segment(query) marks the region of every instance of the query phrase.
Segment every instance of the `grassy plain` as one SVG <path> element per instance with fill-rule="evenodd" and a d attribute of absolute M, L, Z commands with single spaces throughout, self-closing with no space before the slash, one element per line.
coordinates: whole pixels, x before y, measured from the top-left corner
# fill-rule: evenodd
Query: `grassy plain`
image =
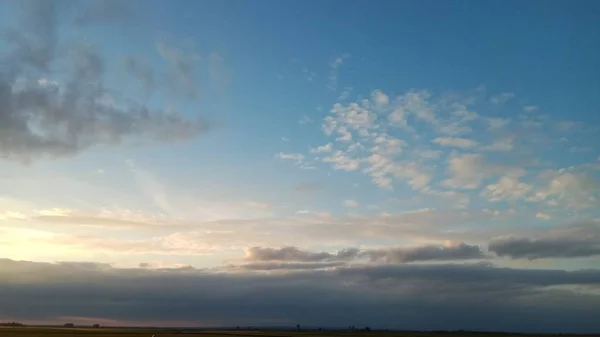
<path fill-rule="evenodd" d="M 542 335 L 538 334 L 534 335 L 520 334 L 498 333 L 458 332 L 392 332 L 374 331 L 369 333 L 363 332 L 307 331 L 282 331 L 270 330 L 262 331 L 256 330 L 240 331 L 236 330 L 228 331 L 204 331 L 184 330 L 176 333 L 173 329 L 138 329 L 116 328 L 100 328 L 96 329 L 88 328 L 53 328 L 31 327 L 0 327 L 0 337 L 122 337 L 150 337 L 154 335 L 157 337 L 237 337 L 352 337 L 365 337 L 369 336 L 376 337 L 488 337 L 543 336 L 559 336 L 557 335 Z M 579 337 L 590 337 L 594 335 L 572 335 Z M 569 335 L 561 334 L 560 337 L 568 337 Z"/>

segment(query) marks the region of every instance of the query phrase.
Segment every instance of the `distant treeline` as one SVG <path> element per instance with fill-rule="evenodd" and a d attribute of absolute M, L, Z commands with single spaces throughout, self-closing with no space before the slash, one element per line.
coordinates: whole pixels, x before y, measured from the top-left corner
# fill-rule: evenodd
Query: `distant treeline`
<path fill-rule="evenodd" d="M 12 327 L 23 326 L 25 325 L 18 322 L 7 322 L 5 323 L 0 323 L 0 326 L 7 326 Z"/>

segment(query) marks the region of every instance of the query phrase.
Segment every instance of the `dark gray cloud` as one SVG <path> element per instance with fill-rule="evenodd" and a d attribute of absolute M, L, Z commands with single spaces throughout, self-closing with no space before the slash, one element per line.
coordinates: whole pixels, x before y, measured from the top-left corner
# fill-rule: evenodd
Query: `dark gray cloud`
<path fill-rule="evenodd" d="M 188 269 L 116 269 L 106 265 L 90 263 L 49 264 L 0 259 L 0 312 L 17 320 L 58 320 L 65 316 L 90 317 L 144 322 L 187 321 L 212 322 L 225 325 L 297 324 L 319 326 L 370 326 L 374 328 L 501 330 L 505 331 L 596 332 L 600 330 L 597 313 L 600 309 L 600 296 L 597 292 L 600 281 L 600 271 L 533 270 L 501 268 L 483 264 L 399 265 L 342 267 L 331 270 L 282 272 L 222 272 Z M 582 290 L 596 287 L 596 293 Z"/>
<path fill-rule="evenodd" d="M 600 255 L 600 224 L 592 223 L 565 227 L 546 236 L 537 238 L 519 237 L 509 237 L 494 239 L 489 244 L 488 250 L 502 257 L 509 257 L 515 259 L 528 259 L 530 260 L 548 258 L 571 258 L 597 256 Z"/>
<path fill-rule="evenodd" d="M 261 262 L 257 263 L 249 263 L 241 265 L 236 266 L 232 266 L 229 268 L 237 269 L 262 271 L 275 270 L 313 270 L 329 268 L 336 267 L 340 267 L 346 264 L 343 262 L 265 262 Z"/>
<path fill-rule="evenodd" d="M 320 252 L 311 252 L 302 250 L 296 247 L 271 248 L 255 247 L 247 249 L 246 254 L 246 260 L 257 261 L 286 261 L 309 262 L 336 261 L 349 261 L 365 257 L 373 261 L 377 261 L 391 263 L 403 263 L 419 261 L 438 261 L 457 260 L 484 259 L 487 257 L 478 246 L 461 243 L 454 246 L 442 246 L 430 245 L 418 247 L 403 248 L 399 247 L 380 249 L 373 249 L 361 250 L 357 248 L 349 248 L 341 250 L 336 253 Z"/>
<path fill-rule="evenodd" d="M 335 254 L 324 252 L 310 252 L 302 250 L 296 247 L 289 246 L 284 248 L 252 247 L 246 250 L 246 260 L 255 261 L 288 261 L 311 262 L 341 260 L 347 260 L 355 258 L 360 250 L 353 248 L 342 250 Z"/>
<path fill-rule="evenodd" d="M 55 1 L 19 1 L 22 16 L 20 27 L 8 30 L 4 35 L 8 47 L 6 53 L 0 55 L 0 62 L 4 65 L 0 69 L 0 155 L 9 159 L 26 161 L 42 156 L 58 156 L 71 155 L 90 147 L 98 145 L 116 145 L 133 138 L 161 142 L 168 142 L 192 139 L 209 129 L 209 122 L 199 117 L 190 119 L 175 111 L 148 108 L 134 103 L 104 85 L 103 78 L 107 70 L 102 57 L 92 46 L 77 43 L 59 44 L 56 32 L 56 21 L 57 13 Z M 53 68 L 61 69 L 60 73 L 52 72 Z"/>
<path fill-rule="evenodd" d="M 461 243 L 454 246 L 440 246 L 432 245 L 410 248 L 392 248 L 376 250 L 370 250 L 362 252 L 362 255 L 369 257 L 372 261 L 382 260 L 391 263 L 402 263 L 418 261 L 432 261 L 481 259 L 487 258 L 479 246 Z"/>

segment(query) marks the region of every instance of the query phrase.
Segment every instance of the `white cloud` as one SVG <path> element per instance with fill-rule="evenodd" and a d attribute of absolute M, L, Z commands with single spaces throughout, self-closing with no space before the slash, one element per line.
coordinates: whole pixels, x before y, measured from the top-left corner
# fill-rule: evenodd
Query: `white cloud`
<path fill-rule="evenodd" d="M 330 69 L 328 77 L 328 82 L 327 87 L 330 89 L 335 91 L 337 89 L 339 69 L 343 64 L 350 56 L 349 54 L 344 54 L 344 55 L 334 58 L 329 64 Z"/>
<path fill-rule="evenodd" d="M 280 152 L 278 155 L 279 158 L 284 160 L 288 160 L 301 161 L 304 159 L 304 155 L 303 154 L 295 153 L 286 153 Z"/>
<path fill-rule="evenodd" d="M 496 118 L 489 118 L 487 119 L 488 123 L 488 128 L 491 129 L 497 129 L 502 128 L 506 126 L 510 123 L 510 119 Z"/>
<path fill-rule="evenodd" d="M 285 142 L 289 142 L 291 140 L 289 138 L 285 137 L 281 137 L 281 140 Z"/>
<path fill-rule="evenodd" d="M 521 168 L 497 164 L 486 163 L 483 156 L 479 154 L 452 154 L 448 160 L 447 174 L 451 177 L 441 182 L 443 186 L 454 188 L 471 189 L 477 189 L 483 180 L 495 176 L 502 174 L 511 177 L 519 177 L 525 174 L 525 170 Z"/>
<path fill-rule="evenodd" d="M 502 176 L 496 183 L 488 185 L 482 192 L 481 195 L 487 198 L 489 201 L 494 202 L 505 200 L 511 200 L 524 199 L 527 194 L 531 191 L 532 187 L 531 185 L 521 182 L 515 177 Z"/>
<path fill-rule="evenodd" d="M 503 104 L 505 103 L 516 96 L 514 93 L 510 92 L 506 92 L 494 96 L 490 98 L 490 102 L 493 104 Z"/>
<path fill-rule="evenodd" d="M 312 153 L 326 153 L 331 152 L 333 148 L 333 144 L 332 143 L 328 143 L 328 144 L 321 146 L 319 146 L 315 148 L 311 148 L 310 151 Z"/>
<path fill-rule="evenodd" d="M 374 90 L 372 93 L 372 98 L 376 105 L 381 106 L 387 105 L 389 103 L 389 99 L 388 95 L 387 95 L 380 90 Z"/>
<path fill-rule="evenodd" d="M 523 107 L 523 111 L 527 112 L 531 112 L 535 111 L 539 109 L 539 106 L 535 105 L 526 105 Z"/>
<path fill-rule="evenodd" d="M 312 119 L 308 116 L 307 115 L 303 115 L 303 117 L 297 122 L 300 124 L 306 124 L 313 123 L 313 119 Z"/>
<path fill-rule="evenodd" d="M 359 203 L 357 201 L 353 200 L 345 200 L 344 203 L 345 206 L 349 208 L 355 208 L 359 206 Z"/>
<path fill-rule="evenodd" d="M 547 214 L 540 212 L 539 211 L 536 215 L 536 218 L 543 220 L 545 220 L 546 221 L 551 219 L 551 216 Z"/>
<path fill-rule="evenodd" d="M 462 126 L 459 122 L 456 122 L 449 124 L 439 127 L 438 131 L 441 133 L 449 135 L 454 136 L 462 135 L 471 133 L 473 131 L 471 127 L 463 125 Z"/>
<path fill-rule="evenodd" d="M 394 109 L 392 113 L 388 116 L 388 121 L 392 124 L 390 125 L 401 127 L 407 127 L 407 123 L 405 111 L 400 107 Z"/>
<path fill-rule="evenodd" d="M 249 201 L 245 203 L 247 204 L 246 205 L 250 207 L 262 210 L 270 210 L 270 208 L 271 208 L 269 204 L 260 202 L 253 201 Z"/>
<path fill-rule="evenodd" d="M 536 190 L 533 196 L 529 197 L 528 201 L 536 202 L 545 201 L 555 197 L 559 201 L 561 205 L 570 209 L 582 209 L 594 207 L 599 205 L 598 194 L 600 190 L 600 184 L 596 178 L 590 173 L 564 170 L 548 171 L 541 173 L 539 179 L 542 183 Z"/>
<path fill-rule="evenodd" d="M 336 137 L 336 141 L 345 142 L 349 142 L 352 140 L 352 136 L 351 132 L 349 132 L 345 126 L 343 126 L 338 129 L 338 132 L 341 136 L 337 138 Z"/>
<path fill-rule="evenodd" d="M 486 151 L 499 152 L 505 152 L 512 151 L 514 147 L 514 137 L 506 137 L 499 139 L 495 140 L 492 144 L 482 147 L 482 149 Z"/>
<path fill-rule="evenodd" d="M 333 152 L 330 156 L 323 158 L 322 161 L 332 163 L 336 169 L 348 171 L 354 171 L 358 169 L 360 165 L 360 160 L 350 157 L 346 155 L 341 151 L 338 150 Z"/>
<path fill-rule="evenodd" d="M 473 147 L 477 146 L 477 142 L 473 140 L 464 138 L 452 137 L 439 137 L 434 139 L 433 138 L 432 142 L 445 147 L 455 147 L 463 149 L 473 148 Z"/>
<path fill-rule="evenodd" d="M 429 159 L 438 159 L 441 155 L 442 151 L 436 150 L 421 150 L 423 151 L 418 151 L 418 155 L 422 158 Z"/>

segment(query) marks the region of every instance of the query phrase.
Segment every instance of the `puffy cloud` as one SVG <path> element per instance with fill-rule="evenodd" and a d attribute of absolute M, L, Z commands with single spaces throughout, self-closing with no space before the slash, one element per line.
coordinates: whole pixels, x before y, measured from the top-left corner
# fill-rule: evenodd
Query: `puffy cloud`
<path fill-rule="evenodd" d="M 573 209 L 580 209 L 589 208 L 598 204 L 598 193 L 600 185 L 597 179 L 590 172 L 578 170 L 559 170 L 557 171 L 546 171 L 541 173 L 539 179 L 540 183 L 535 192 L 528 200 L 533 202 L 548 201 L 554 198 L 561 202 L 562 205 Z"/>
<path fill-rule="evenodd" d="M 160 322 L 171 325 L 181 321 L 193 322 L 196 326 L 208 321 L 213 325 L 258 325 L 273 324 L 293 325 L 299 322 L 313 326 L 346 326 L 349 320 L 357 326 L 414 330 L 454 330 L 458 329 L 533 332 L 568 332 L 591 333 L 600 329 L 596 313 L 600 305 L 600 297 L 592 292 L 580 292 L 600 283 L 600 273 L 596 270 L 571 271 L 499 268 L 483 264 L 452 264 L 333 267 L 325 270 L 284 272 L 262 270 L 257 272 L 181 269 L 156 270 L 144 268 L 120 269 L 92 264 L 53 264 L 22 261 L 0 260 L 0 285 L 6 292 L 0 304 L 0 310 L 21 321 L 56 321 L 68 316 L 91 317 L 116 320 L 125 324 L 151 325 Z M 344 308 L 353 308 L 348 316 L 335 314 Z"/>
<path fill-rule="evenodd" d="M 516 96 L 514 93 L 510 92 L 505 92 L 491 97 L 490 100 L 491 103 L 496 105 L 503 104 L 512 99 Z"/>
<path fill-rule="evenodd" d="M 443 185 L 448 187 L 468 189 L 474 189 L 478 187 L 484 179 L 503 174 L 509 177 L 520 177 L 526 173 L 522 168 L 496 164 L 486 162 L 481 154 L 452 154 L 448 160 L 447 172 L 451 177 L 441 182 Z"/>
<path fill-rule="evenodd" d="M 372 92 L 372 98 L 376 105 L 381 106 L 387 105 L 389 103 L 389 99 L 388 95 L 387 95 L 380 90 L 376 90 Z"/>
<path fill-rule="evenodd" d="M 322 159 L 323 162 L 329 162 L 334 165 L 335 169 L 349 171 L 354 171 L 358 169 L 360 165 L 360 159 L 352 158 L 346 155 L 342 151 L 338 151 L 334 151 L 331 155 Z"/>
<path fill-rule="evenodd" d="M 445 147 L 455 147 L 463 149 L 473 148 L 473 147 L 477 146 L 477 142 L 473 140 L 469 139 L 454 137 L 439 137 L 434 139 L 433 138 L 432 142 Z"/>
<path fill-rule="evenodd" d="M 493 141 L 493 143 L 489 145 L 483 146 L 482 149 L 486 151 L 501 152 L 505 152 L 512 151 L 514 147 L 514 137 L 505 137 Z"/>
<path fill-rule="evenodd" d="M 485 190 L 480 194 L 485 197 L 490 201 L 495 202 L 495 201 L 524 199 L 527 194 L 529 193 L 533 186 L 519 181 L 518 177 L 514 177 L 502 176 L 496 183 L 488 185 Z"/>
<path fill-rule="evenodd" d="M 359 206 L 359 203 L 357 201 L 353 200 L 345 200 L 344 203 L 345 206 L 351 208 L 355 208 Z"/>
<path fill-rule="evenodd" d="M 510 119 L 496 118 L 488 118 L 488 129 L 497 129 L 502 128 L 506 126 L 510 123 Z"/>
<path fill-rule="evenodd" d="M 328 144 L 316 147 L 317 148 L 311 148 L 310 151 L 312 153 L 326 153 L 331 152 L 333 148 L 333 144 L 332 143 L 328 143 Z"/>

